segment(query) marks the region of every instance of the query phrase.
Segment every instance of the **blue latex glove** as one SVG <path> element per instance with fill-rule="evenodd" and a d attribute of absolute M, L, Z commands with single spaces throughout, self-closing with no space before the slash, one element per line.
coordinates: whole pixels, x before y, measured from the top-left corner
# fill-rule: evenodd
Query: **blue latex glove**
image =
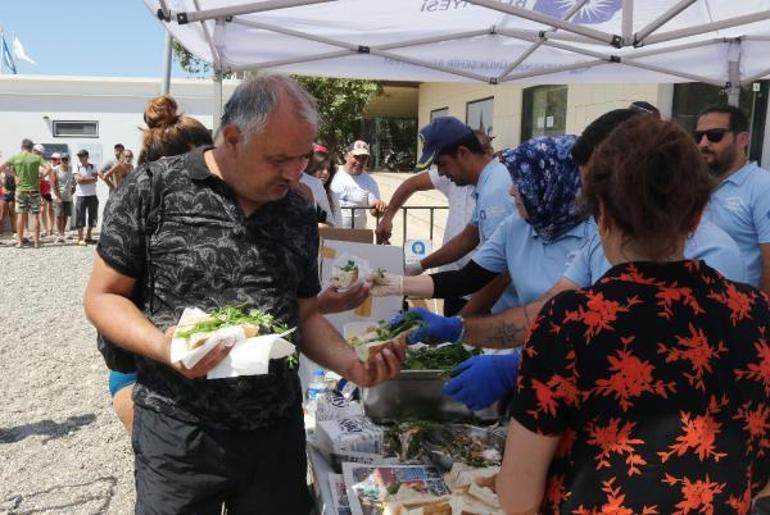
<path fill-rule="evenodd" d="M 460 363 L 452 372 L 453 378 L 444 386 L 443 391 L 449 397 L 465 404 L 472 410 L 476 411 L 486 408 L 502 398 L 513 389 L 517 378 L 520 359 L 520 350 L 511 354 L 495 355 L 480 355 L 474 356 Z"/>
<path fill-rule="evenodd" d="M 458 317 L 453 317 L 447 318 L 433 313 L 424 308 L 414 308 L 407 311 L 418 316 L 422 321 L 422 325 L 407 338 L 407 343 L 410 345 L 420 342 L 437 344 L 447 342 L 455 342 L 460 339 L 462 332 L 462 323 Z M 404 317 L 400 313 L 390 323 L 398 323 Z"/>

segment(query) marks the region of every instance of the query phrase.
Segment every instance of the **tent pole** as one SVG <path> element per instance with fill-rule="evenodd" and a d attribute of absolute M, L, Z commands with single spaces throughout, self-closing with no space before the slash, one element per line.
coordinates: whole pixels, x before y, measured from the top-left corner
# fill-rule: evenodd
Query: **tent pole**
<path fill-rule="evenodd" d="M 219 50 L 215 45 L 214 41 L 208 27 L 206 23 L 202 21 L 200 24 L 206 40 L 209 46 L 212 53 L 212 59 L 214 67 L 216 68 L 221 66 L 221 56 Z M 197 10 L 200 10 L 199 4 L 198 0 L 194 0 L 194 5 Z"/>
<path fill-rule="evenodd" d="M 699 26 L 676 30 L 671 31 L 650 36 L 643 42 L 647 45 L 678 39 L 733 27 L 739 26 L 770 19 L 770 10 L 765 10 L 751 14 L 727 19 L 716 22 L 708 23 Z"/>
<path fill-rule="evenodd" d="M 213 121 L 212 125 L 213 133 L 216 135 L 220 127 L 221 118 L 223 113 L 223 109 L 222 74 L 221 70 L 215 68 L 212 78 L 214 91 L 213 92 L 213 98 L 214 102 L 213 109 Z"/>
<path fill-rule="evenodd" d="M 555 27 L 571 32 L 583 35 L 591 39 L 607 44 L 620 44 L 618 36 L 580 25 L 565 21 L 533 11 L 527 9 L 505 4 L 496 0 L 465 0 L 469 3 L 504 13 L 513 16 Z"/>
<path fill-rule="evenodd" d="M 588 68 L 608 63 L 603 59 L 598 59 L 596 60 L 588 61 L 581 63 L 577 63 L 568 65 L 558 66 L 551 68 L 528 72 L 524 72 L 517 74 L 511 74 L 504 78 L 501 82 L 510 82 L 516 80 L 531 78 L 535 77 L 546 76 L 551 74 Z"/>
<path fill-rule="evenodd" d="M 330 38 L 319 36 L 274 25 L 248 20 L 234 19 L 232 23 L 236 24 L 278 33 L 295 37 L 307 40 L 339 47 L 358 52 L 361 45 Z M 459 39 L 471 38 L 490 34 L 492 29 L 485 29 L 451 34 L 390 43 L 373 47 L 382 50 L 388 50 L 454 40 Z"/>
<path fill-rule="evenodd" d="M 683 72 L 645 63 L 641 63 L 633 60 L 634 59 L 624 59 L 620 62 L 625 65 L 648 70 L 654 72 L 683 78 L 697 82 L 702 82 L 708 84 L 724 87 L 724 82 L 707 77 Z"/>
<path fill-rule="evenodd" d="M 336 1 L 337 0 L 266 0 L 266 1 L 250 3 L 227 7 L 203 10 L 197 9 L 197 12 L 169 12 L 172 20 L 180 24 L 190 23 L 219 18 L 233 17 L 239 15 L 256 13 L 282 9 Z"/>
<path fill-rule="evenodd" d="M 543 32 L 539 40 L 532 45 L 526 50 L 497 77 L 501 79 L 512 72 L 541 46 L 549 33 L 553 33 L 557 31 L 558 27 L 551 26 L 551 28 Z M 563 20 L 568 21 L 586 4 L 588 0 L 580 0 L 564 15 Z"/>
<path fill-rule="evenodd" d="M 622 15 L 622 26 L 623 46 L 629 46 L 633 44 L 633 30 L 634 0 L 623 0 Z"/>
<path fill-rule="evenodd" d="M 728 69 L 729 85 L 726 89 L 727 96 L 729 105 L 739 107 L 741 90 L 740 85 L 740 71 L 741 49 L 741 43 L 739 40 L 735 40 L 730 43 L 730 46 L 728 52 Z"/>
<path fill-rule="evenodd" d="M 171 62 L 172 64 L 172 37 L 170 32 L 166 31 L 163 67 L 163 78 L 161 90 L 161 95 L 168 95 L 170 90 Z"/>
<path fill-rule="evenodd" d="M 317 54 L 289 59 L 285 59 L 272 61 L 231 66 L 230 69 L 233 72 L 237 72 L 254 69 L 256 67 L 262 69 L 266 69 L 289 65 L 343 57 L 357 53 L 351 50 L 339 50 L 321 54 Z"/>
<path fill-rule="evenodd" d="M 741 86 L 745 86 L 762 79 L 768 75 L 770 75 L 770 67 L 758 73 L 748 77 L 744 78 L 741 82 Z"/>
<path fill-rule="evenodd" d="M 635 34 L 633 44 L 638 45 L 645 42 L 644 40 L 663 25 L 675 17 L 688 7 L 698 0 L 682 0 L 670 9 L 654 20 Z"/>
<path fill-rule="evenodd" d="M 724 39 L 714 39 L 710 40 L 706 40 L 674 46 L 668 46 L 664 48 L 650 48 L 646 50 L 635 49 L 633 53 L 629 53 L 627 57 L 636 59 L 650 56 L 654 56 L 663 54 L 670 53 L 713 45 L 726 43 Z"/>

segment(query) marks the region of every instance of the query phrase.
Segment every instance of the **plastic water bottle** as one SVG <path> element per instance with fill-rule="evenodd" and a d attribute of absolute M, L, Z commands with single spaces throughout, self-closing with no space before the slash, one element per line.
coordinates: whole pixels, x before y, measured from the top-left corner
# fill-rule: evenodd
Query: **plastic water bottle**
<path fill-rule="evenodd" d="M 307 415 L 314 418 L 317 404 L 317 399 L 329 390 L 325 382 L 325 370 L 322 368 L 316 368 L 313 372 L 311 382 L 308 387 L 306 394 L 306 400 L 304 404 L 304 410 Z"/>

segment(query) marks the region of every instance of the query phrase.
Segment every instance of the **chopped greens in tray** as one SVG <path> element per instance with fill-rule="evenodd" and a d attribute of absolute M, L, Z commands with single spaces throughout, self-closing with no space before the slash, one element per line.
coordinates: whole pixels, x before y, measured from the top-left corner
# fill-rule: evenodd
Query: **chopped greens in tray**
<path fill-rule="evenodd" d="M 237 306 L 226 306 L 215 310 L 210 314 L 208 319 L 199 321 L 192 325 L 183 327 L 181 325 L 177 330 L 177 336 L 184 338 L 188 338 L 194 334 L 198 333 L 213 332 L 219 329 L 232 326 L 245 325 L 255 326 L 259 329 L 258 334 L 282 333 L 289 330 L 289 326 L 284 323 L 277 321 L 273 315 L 263 312 L 258 309 L 252 309 L 245 311 L 243 307 Z"/>
<path fill-rule="evenodd" d="M 449 372 L 458 364 L 474 355 L 480 354 L 481 350 L 477 349 L 469 351 L 459 344 L 452 344 L 439 347 L 435 347 L 427 346 L 419 348 L 409 348 L 404 362 L 402 368 L 406 370 L 441 370 Z"/>
<path fill-rule="evenodd" d="M 460 424 L 443 424 L 421 420 L 408 420 L 388 428 L 384 435 L 385 454 L 398 456 L 400 461 L 407 462 L 418 460 L 432 453 L 444 455 L 454 461 L 459 461 L 474 467 L 483 467 L 500 464 L 504 443 L 504 438 L 496 436 L 486 429 Z"/>

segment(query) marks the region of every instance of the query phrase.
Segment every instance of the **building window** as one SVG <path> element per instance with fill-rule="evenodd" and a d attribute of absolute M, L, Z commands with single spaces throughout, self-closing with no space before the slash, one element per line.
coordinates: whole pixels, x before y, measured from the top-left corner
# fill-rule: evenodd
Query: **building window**
<path fill-rule="evenodd" d="M 99 128 L 98 121 L 84 121 L 56 120 L 52 122 L 52 131 L 54 137 L 67 137 L 90 138 L 98 138 L 99 134 Z"/>
<path fill-rule="evenodd" d="M 674 91 L 672 109 L 672 118 L 678 122 L 684 129 L 691 133 L 695 130 L 699 112 L 710 105 L 720 105 L 727 104 L 727 97 L 722 88 L 717 86 L 699 83 L 674 84 Z M 740 106 L 750 117 L 752 113 L 754 95 L 750 85 L 742 88 L 740 98 Z"/>
<path fill-rule="evenodd" d="M 430 122 L 431 122 L 437 118 L 449 116 L 449 111 L 448 107 L 445 107 L 437 109 L 431 111 L 430 114 Z"/>
<path fill-rule="evenodd" d="M 566 128 L 567 106 L 567 85 L 547 85 L 528 88 L 524 90 L 523 97 L 522 142 L 537 136 L 552 136 L 565 134 Z"/>
<path fill-rule="evenodd" d="M 493 129 L 494 96 L 469 102 L 466 105 L 466 124 L 471 128 L 475 130 L 482 130 L 487 134 L 491 134 Z"/>

